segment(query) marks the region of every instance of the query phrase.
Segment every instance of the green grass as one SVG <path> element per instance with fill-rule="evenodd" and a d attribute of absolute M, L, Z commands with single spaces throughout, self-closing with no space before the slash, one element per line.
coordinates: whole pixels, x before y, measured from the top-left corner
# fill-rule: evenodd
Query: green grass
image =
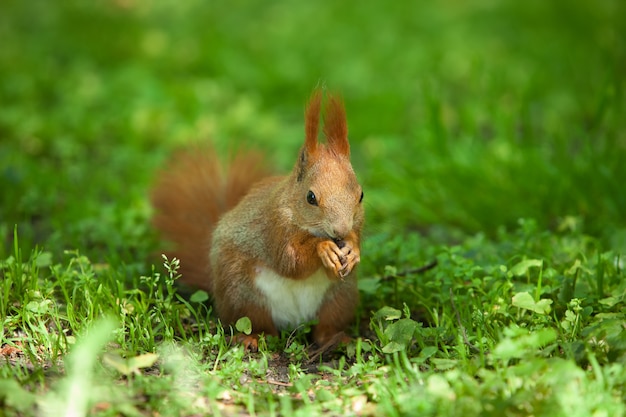
<path fill-rule="evenodd" d="M 551 416 L 626 415 L 626 356 L 624 260 L 626 253 L 626 140 L 625 131 L 626 8 L 620 1 L 440 2 L 319 2 L 314 4 L 252 1 L 239 4 L 195 1 L 8 2 L 0 15 L 0 284 L 0 415 L 317 415 L 540 415 Z M 161 244 L 149 224 L 148 191 L 156 170 L 174 148 L 209 139 L 223 152 L 241 145 L 265 149 L 278 171 L 291 168 L 301 140 L 303 106 L 313 87 L 320 84 L 340 92 L 346 101 L 355 169 L 366 190 L 367 223 L 360 274 L 361 302 L 352 345 L 310 362 L 307 329 L 262 341 L 258 355 L 227 343 L 232 330 L 221 327 L 202 293 L 183 294 L 176 284 L 176 261 L 160 259 Z M 410 272 L 436 260 L 438 264 L 425 272 Z"/>

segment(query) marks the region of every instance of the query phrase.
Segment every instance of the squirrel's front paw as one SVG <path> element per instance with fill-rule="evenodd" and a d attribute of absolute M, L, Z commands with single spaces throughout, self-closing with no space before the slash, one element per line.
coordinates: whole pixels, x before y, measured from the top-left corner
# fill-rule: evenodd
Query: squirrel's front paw
<path fill-rule="evenodd" d="M 340 272 L 344 266 L 343 261 L 344 255 L 342 251 L 337 245 L 336 243 L 330 240 L 325 240 L 320 242 L 317 246 L 317 253 L 321 260 L 324 267 L 333 272 L 334 275 L 339 278 L 343 276 L 340 273 Z"/>
<path fill-rule="evenodd" d="M 358 246 L 353 245 L 353 243 L 349 241 L 338 241 L 337 244 L 341 251 L 343 256 L 342 259 L 342 268 L 339 272 L 340 277 L 345 277 L 351 273 L 354 268 L 360 261 L 360 250 Z"/>
<path fill-rule="evenodd" d="M 323 265 L 328 269 L 333 272 L 337 278 L 343 278 L 347 276 L 360 261 L 360 253 L 359 248 L 354 246 L 348 241 L 341 241 L 335 242 L 330 240 L 326 240 L 319 243 L 317 247 L 318 255 L 322 261 Z"/>

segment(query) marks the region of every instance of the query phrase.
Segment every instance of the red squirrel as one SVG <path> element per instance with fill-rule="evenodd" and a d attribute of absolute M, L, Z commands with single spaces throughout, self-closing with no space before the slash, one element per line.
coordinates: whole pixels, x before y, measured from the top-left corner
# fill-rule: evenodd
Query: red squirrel
<path fill-rule="evenodd" d="M 227 168 L 222 167 L 214 153 L 188 151 L 178 154 L 160 174 L 152 193 L 152 203 L 155 209 L 153 223 L 165 238 L 174 243 L 176 249 L 168 254 L 181 259 L 181 282 L 204 289 L 213 295 L 215 311 L 224 325 L 233 324 L 244 315 L 252 321 L 252 336 L 240 338 L 247 349 L 256 350 L 259 334 L 278 335 L 280 331 L 314 320 L 313 339 L 320 347 L 346 337 L 343 332 L 354 318 L 358 297 L 355 269 L 360 260 L 360 240 L 364 219 L 363 192 L 351 165 L 345 109 L 341 100 L 329 94 L 323 107 L 321 91 L 316 90 L 305 109 L 305 139 L 292 173 L 285 176 L 268 176 L 260 156 L 252 153 L 239 153 Z M 321 107 L 326 144 L 318 140 Z"/>

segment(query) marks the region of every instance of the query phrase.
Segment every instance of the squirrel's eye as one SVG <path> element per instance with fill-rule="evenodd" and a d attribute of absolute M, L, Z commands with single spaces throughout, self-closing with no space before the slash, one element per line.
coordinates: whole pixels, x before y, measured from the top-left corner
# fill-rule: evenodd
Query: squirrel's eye
<path fill-rule="evenodd" d="M 316 206 L 318 205 L 318 202 L 316 197 L 314 193 L 310 190 L 309 190 L 306 196 L 306 199 L 309 204 Z"/>
<path fill-rule="evenodd" d="M 361 203 L 363 199 L 364 195 L 363 191 L 362 191 L 360 196 L 359 203 Z"/>

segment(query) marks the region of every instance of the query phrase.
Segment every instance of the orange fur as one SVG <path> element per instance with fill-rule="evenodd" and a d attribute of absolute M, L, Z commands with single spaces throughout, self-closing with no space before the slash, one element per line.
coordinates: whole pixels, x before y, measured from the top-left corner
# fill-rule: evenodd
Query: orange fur
<path fill-rule="evenodd" d="M 319 123 L 322 95 L 320 90 L 315 90 L 310 99 L 305 111 L 305 146 L 309 152 L 314 153 L 317 146 L 318 139 Z"/>
<path fill-rule="evenodd" d="M 153 221 L 164 237 L 176 244 L 172 254 L 181 259 L 182 281 L 208 290 L 213 294 L 215 309 L 224 324 L 232 324 L 244 315 L 250 318 L 254 333 L 278 334 L 279 327 L 294 320 L 318 319 L 313 335 L 316 342 L 322 346 L 342 333 L 353 319 L 358 299 L 355 269 L 360 260 L 360 239 L 364 216 L 361 200 L 362 190 L 350 165 L 345 111 L 341 100 L 331 95 L 326 103 L 323 131 L 326 138 L 326 144 L 318 142 L 319 121 L 322 110 L 322 93 L 318 90 L 313 93 L 305 112 L 305 140 L 291 175 L 267 178 L 257 155 L 240 153 L 225 170 L 219 163 L 215 154 L 195 150 L 178 154 L 160 175 L 152 195 L 152 201 L 156 211 Z M 301 304 L 289 303 L 291 297 L 298 300 L 300 288 L 306 292 Z M 243 338 L 252 347 L 256 338 Z M 314 202 L 309 197 L 310 193 L 315 194 Z"/>
<path fill-rule="evenodd" d="M 330 96 L 327 103 L 324 121 L 324 133 L 330 148 L 338 154 L 347 156 L 348 158 L 350 153 L 348 140 L 347 139 L 348 131 L 344 107 L 342 102 L 338 97 Z"/>
<path fill-rule="evenodd" d="M 181 260 L 181 282 L 210 291 L 211 287 L 209 253 L 212 232 L 222 214 L 235 206 L 255 182 L 269 174 L 263 164 L 261 155 L 251 152 L 243 152 L 236 155 L 226 171 L 214 151 L 208 147 L 194 148 L 177 152 L 160 172 L 151 194 L 151 201 L 155 211 L 151 222 L 165 239 L 174 244 L 174 249 L 165 252 L 169 258 L 175 257 Z"/>

